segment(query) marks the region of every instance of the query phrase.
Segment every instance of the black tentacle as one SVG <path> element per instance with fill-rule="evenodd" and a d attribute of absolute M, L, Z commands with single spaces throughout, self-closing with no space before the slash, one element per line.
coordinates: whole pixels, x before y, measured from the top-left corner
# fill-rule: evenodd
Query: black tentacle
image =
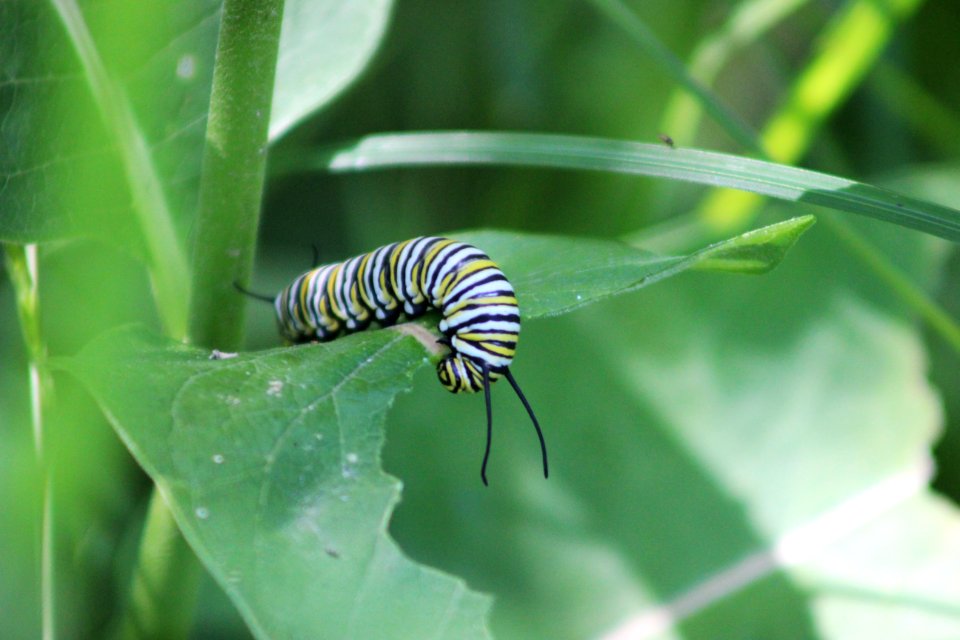
<path fill-rule="evenodd" d="M 489 486 L 486 475 L 486 470 L 490 454 L 492 435 L 492 410 L 490 386 L 489 373 L 489 367 L 485 363 L 482 368 L 483 376 L 483 382 L 485 398 L 487 418 L 487 434 L 485 451 L 481 469 L 481 477 L 484 485 Z"/>
<path fill-rule="evenodd" d="M 541 428 L 535 415 L 531 407 L 509 369 L 505 369 L 503 373 L 517 394 L 528 413 L 535 427 L 539 440 L 541 448 L 544 477 L 548 479 L 548 458 L 546 444 Z"/>
<path fill-rule="evenodd" d="M 275 297 L 250 291 L 240 285 L 238 281 L 234 281 L 233 284 L 236 290 L 245 295 L 252 298 L 273 304 L 275 300 Z"/>

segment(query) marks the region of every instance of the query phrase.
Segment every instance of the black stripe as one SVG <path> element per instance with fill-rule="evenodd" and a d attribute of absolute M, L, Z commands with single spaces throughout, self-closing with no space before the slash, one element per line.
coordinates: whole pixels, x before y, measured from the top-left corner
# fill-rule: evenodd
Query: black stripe
<path fill-rule="evenodd" d="M 449 336 L 453 335 L 459 330 L 464 327 L 489 321 L 511 321 L 519 324 L 520 318 L 518 314 L 509 314 L 507 315 L 483 315 L 470 319 L 465 322 L 455 325 L 449 324 L 449 321 L 455 318 L 447 318 L 448 322 L 448 326 L 445 334 Z"/>
<path fill-rule="evenodd" d="M 491 282 L 500 281 L 507 281 L 506 277 L 495 267 L 488 267 L 496 272 L 487 277 L 474 283 L 467 287 L 462 291 L 453 296 L 447 298 L 443 300 L 443 307 L 456 303 L 472 291 L 477 287 Z M 475 274 L 471 274 L 468 278 Z M 483 298 L 477 298 L 478 300 Z"/>
<path fill-rule="evenodd" d="M 426 292 L 432 291 L 437 283 L 437 279 L 444 270 L 453 255 L 462 250 L 471 250 L 471 246 L 455 241 L 451 245 L 441 250 L 431 263 L 439 261 L 437 268 L 434 273 L 433 277 L 427 286 Z M 443 252 L 449 252 L 445 256 Z"/>
<path fill-rule="evenodd" d="M 497 290 L 499 291 L 485 293 L 483 297 L 479 297 L 467 300 L 463 302 L 463 306 L 458 309 L 457 313 L 483 306 L 492 304 L 496 305 L 511 306 L 517 307 L 517 303 L 499 302 L 492 303 L 487 300 L 492 297 L 508 296 L 516 298 L 514 290 Z M 445 304 L 445 307 L 453 306 L 455 302 Z"/>

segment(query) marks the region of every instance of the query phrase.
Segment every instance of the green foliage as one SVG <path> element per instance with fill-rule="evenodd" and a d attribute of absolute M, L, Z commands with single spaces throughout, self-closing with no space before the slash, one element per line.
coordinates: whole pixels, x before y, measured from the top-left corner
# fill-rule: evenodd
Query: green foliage
<path fill-rule="evenodd" d="M 399 483 L 380 472 L 378 459 L 386 410 L 424 356 L 413 337 L 393 331 L 371 332 L 327 345 L 277 350 L 222 360 L 211 360 L 209 351 L 186 348 L 129 330 L 112 332 L 91 344 L 69 368 L 87 381 L 126 443 L 164 495 L 196 552 L 232 597 L 252 629 L 261 637 L 424 637 L 486 638 L 484 616 L 490 601 L 467 590 L 463 583 L 406 560 L 385 533 L 388 517 L 399 497 Z"/>
<path fill-rule="evenodd" d="M 834 176 L 737 156 L 632 142 L 533 134 L 465 132 L 378 135 L 347 143 L 343 148 L 321 151 L 314 159 L 298 158 L 281 161 L 281 167 L 288 170 L 301 166 L 338 172 L 427 165 L 492 164 L 589 170 L 646 175 L 732 188 L 785 200 L 814 204 L 859 214 L 933 234 L 951 240 L 960 240 L 960 211 Z"/>
<path fill-rule="evenodd" d="M 310 114 L 328 104 L 355 80 L 370 60 L 384 36 L 394 0 L 354 0 L 346 3 L 338 0 L 286 0 L 284 5 L 283 26 L 270 121 L 269 138 L 277 139 Z"/>
<path fill-rule="evenodd" d="M 959 635 L 957 511 L 956 361 L 960 339 L 954 241 L 960 238 L 960 189 L 954 162 L 957 90 L 941 67 L 960 53 L 942 8 L 912 0 L 854 0 L 836 12 L 809 3 L 749 0 L 722 14 L 698 2 L 494 2 L 245 0 L 166 1 L 10 0 L 0 3 L 0 230 L 8 276 L 0 291 L 0 498 L 11 526 L 0 527 L 0 636 L 25 637 L 665 638 L 939 638 Z M 529 418 L 504 384 L 495 387 L 495 436 L 487 489 L 476 478 L 484 437 L 483 399 L 443 394 L 427 362 L 438 357 L 434 318 L 319 345 L 278 348 L 270 309 L 255 304 L 244 321 L 235 279 L 271 293 L 307 267 L 310 243 L 329 262 L 411 236 L 490 227 L 454 234 L 497 259 L 517 290 L 525 324 L 514 371 L 539 415 L 551 450 L 551 478 L 543 480 Z M 931 455 L 941 464 L 940 498 L 930 491 Z M 669 133 L 677 145 L 643 144 Z"/>
<path fill-rule="evenodd" d="M 400 496 L 400 484 L 379 469 L 385 415 L 397 394 L 410 388 L 412 373 L 434 350 L 401 329 L 360 333 L 331 343 L 212 360 L 209 350 L 191 349 L 128 329 L 110 332 L 88 345 L 78 357 L 60 363 L 88 385 L 128 447 L 162 492 L 194 549 L 236 602 L 249 625 L 263 637 L 345 636 L 350 637 L 486 637 L 484 615 L 491 602 L 457 581 L 407 560 L 388 536 L 385 528 Z M 704 256 L 748 253 L 763 261 L 767 247 L 793 243 L 810 218 L 728 241 L 688 257 L 660 258 L 615 242 L 488 232 L 459 235 L 484 247 L 509 272 L 521 274 L 514 282 L 528 320 L 556 314 L 657 281 L 703 262 Z"/>

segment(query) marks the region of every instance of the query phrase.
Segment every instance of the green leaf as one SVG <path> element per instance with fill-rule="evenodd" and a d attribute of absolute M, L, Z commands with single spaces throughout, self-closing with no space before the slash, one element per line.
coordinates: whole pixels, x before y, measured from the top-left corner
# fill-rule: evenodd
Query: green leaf
<path fill-rule="evenodd" d="M 106 334 L 88 345 L 77 358 L 60 363 L 87 384 L 122 438 L 166 498 L 185 536 L 260 637 L 485 637 L 484 618 L 490 599 L 467 590 L 463 583 L 407 560 L 386 533 L 386 525 L 399 498 L 400 484 L 379 469 L 384 417 L 395 396 L 410 387 L 412 374 L 429 355 L 406 328 L 364 332 L 329 343 L 210 360 L 211 353 L 126 328 Z M 457 234 L 482 246 L 511 273 L 527 319 L 556 314 L 663 279 L 733 247 L 783 242 L 810 224 L 809 218 L 777 225 L 758 243 L 740 237 L 686 257 L 660 258 L 617 242 L 545 237 L 491 231 Z M 467 491 L 484 490 L 474 477 Z M 435 387 L 430 402 L 442 393 Z"/>
<path fill-rule="evenodd" d="M 169 331 L 182 336 L 186 320 L 187 262 L 183 242 L 196 201 L 219 11 L 218 0 L 184 3 L 133 3 L 117 0 L 79 5 L 76 0 L 15 0 L 0 3 L 0 214 L 0 241 L 33 242 L 76 236 L 94 236 L 146 258 L 161 314 Z"/>
<path fill-rule="evenodd" d="M 319 637 L 396 638 L 421 637 L 486 638 L 483 619 L 490 599 L 468 591 L 462 582 L 417 565 L 404 557 L 385 533 L 387 519 L 399 497 L 400 483 L 379 471 L 384 414 L 396 393 L 409 386 L 411 372 L 423 362 L 423 350 L 413 338 L 396 331 L 371 332 L 329 344 L 211 360 L 209 352 L 181 346 L 134 329 L 116 330 L 93 342 L 67 367 L 87 382 L 122 437 L 168 501 L 185 536 L 239 608 L 252 630 L 261 638 Z"/>
<path fill-rule="evenodd" d="M 955 241 L 960 240 L 960 211 L 909 197 L 870 185 L 826 174 L 734 155 L 617 140 L 570 136 L 518 133 L 494 133 L 462 131 L 372 135 L 331 148 L 322 149 L 305 158 L 299 151 L 277 159 L 275 170 L 282 171 L 311 169 L 344 172 L 415 166 L 498 165 L 589 170 L 653 176 L 741 190 L 789 201 L 802 202 L 854 213 L 915 229 Z"/>
<path fill-rule="evenodd" d="M 11 0 L 0 4 L 0 205 L 0 239 L 22 242 L 98 232 L 96 220 L 109 219 L 111 235 L 121 228 L 130 230 L 130 202 L 136 191 L 159 185 L 160 192 L 141 197 L 162 199 L 162 206 L 182 225 L 195 202 L 220 5 L 218 0 L 183 3 L 130 3 L 112 0 L 78 8 L 73 1 Z M 137 172 L 137 183 L 130 183 L 132 172 Z"/>
<path fill-rule="evenodd" d="M 620 242 L 571 237 L 541 236 L 516 232 L 484 231 L 451 234 L 456 238 L 482 248 L 496 261 L 515 287 L 524 320 L 563 314 L 608 297 L 646 286 L 690 268 L 750 273 L 763 273 L 775 267 L 799 238 L 815 221 L 814 216 L 803 216 L 765 227 L 714 244 L 687 256 L 669 257 L 656 255 Z"/>
<path fill-rule="evenodd" d="M 494 394 L 496 422 L 489 476 L 496 491 L 466 512 L 460 507 L 461 453 L 482 451 L 483 408 L 442 396 L 432 411 L 457 414 L 474 432 L 440 428 L 424 419 L 418 399 L 433 383 L 425 374 L 391 414 L 384 466 L 406 479 L 404 502 L 390 529 L 405 550 L 437 567 L 454 568 L 469 581 L 497 594 L 490 625 L 497 638 L 552 639 L 599 637 L 620 639 L 811 638 L 944 638 L 960 634 L 959 511 L 929 490 L 929 450 L 942 422 L 940 401 L 928 382 L 922 338 L 868 273 L 847 257 L 831 234 L 812 231 L 778 270 L 761 279 L 696 274 L 594 306 L 567 317 L 525 327 L 522 350 L 513 367 L 544 428 L 551 454 L 551 480 L 538 477 L 536 440 L 521 406 L 501 389 Z M 873 224 L 870 236 L 909 262 L 919 282 L 930 282 L 936 270 L 932 239 Z M 427 534 L 443 530 L 448 538 L 441 543 Z"/>
<path fill-rule="evenodd" d="M 359 76 L 375 53 L 385 33 L 393 5 L 393 0 L 286 0 L 284 10 L 280 50 L 271 114 L 269 139 L 276 140 L 311 113 L 329 104 Z"/>

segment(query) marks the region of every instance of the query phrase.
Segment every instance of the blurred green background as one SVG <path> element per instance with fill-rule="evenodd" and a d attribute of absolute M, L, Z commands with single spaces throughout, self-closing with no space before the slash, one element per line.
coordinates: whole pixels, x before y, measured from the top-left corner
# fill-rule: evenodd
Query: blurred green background
<path fill-rule="evenodd" d="M 497 637 L 592 637 L 614 628 L 646 606 L 672 597 L 876 482 L 917 465 L 935 445 L 937 492 L 951 501 L 960 496 L 957 351 L 917 321 L 909 306 L 825 224 L 818 224 L 774 273 L 760 278 L 696 273 L 562 317 L 526 324 L 515 369 L 547 432 L 555 475 L 545 484 L 539 476 L 537 449 L 522 409 L 503 388 L 495 394 L 498 427 L 487 492 L 475 477 L 483 445 L 481 399 L 446 396 L 426 367 L 390 413 L 383 463 L 406 487 L 389 531 L 414 559 L 464 577 L 473 589 L 497 595 L 490 626 Z M 302 124 L 276 144 L 274 153 L 289 153 L 374 132 L 461 129 L 557 132 L 654 142 L 665 132 L 679 144 L 747 154 L 710 120 L 687 139 L 663 127 L 675 82 L 591 2 L 400 0 L 377 56 L 356 84 L 331 107 Z M 648 241 L 667 252 L 686 250 L 717 231 L 695 212 L 707 188 L 627 176 L 510 168 L 433 168 L 340 175 L 277 175 L 268 180 L 253 289 L 274 292 L 310 265 L 312 243 L 326 260 L 338 260 L 398 239 L 467 228 L 492 227 Z M 936 637 L 959 635 L 957 588 L 943 572 L 957 564 L 958 548 L 942 537 L 958 525 L 952 505 L 921 493 L 895 512 L 896 544 L 869 535 L 798 575 L 777 572 L 690 619 L 676 638 Z M 908 20 L 893 24 L 889 43 L 821 126 L 810 130 L 810 149 L 795 162 L 951 206 L 960 202 L 960 86 L 951 67 L 960 56 L 960 4 L 921 2 Z M 67 376 L 57 376 L 53 458 L 57 461 L 58 635 L 62 638 L 102 637 L 121 607 L 151 486 L 82 389 Z M 10 282 L 0 284 L 0 549 L 0 637 L 30 638 L 39 636 L 37 524 L 40 501 L 33 466 L 25 356 Z M 70 355 L 105 328 L 132 320 L 159 326 L 136 249 L 96 240 L 49 243 L 41 248 L 41 311 L 50 355 Z M 759 131 L 808 69 L 824 30 L 855 3 L 793 2 L 785 17 L 728 60 L 713 85 L 726 104 Z M 953 246 L 901 228 L 857 220 L 852 227 L 955 317 L 960 314 L 959 265 Z M 726 24 L 737 3 L 656 0 L 628 5 L 683 60 Z M 194 632 L 196 638 L 243 638 L 249 633 L 213 580 L 205 577 Z M 257 349 L 278 345 L 271 309 L 249 305 L 247 347 Z M 805 213 L 846 218 L 846 214 L 778 203 L 738 222 L 747 227 Z M 920 627 L 902 626 L 900 598 L 911 599 Z M 672 235 L 655 232 L 677 218 L 688 224 Z M 755 2 L 757 12 L 788 3 Z"/>

